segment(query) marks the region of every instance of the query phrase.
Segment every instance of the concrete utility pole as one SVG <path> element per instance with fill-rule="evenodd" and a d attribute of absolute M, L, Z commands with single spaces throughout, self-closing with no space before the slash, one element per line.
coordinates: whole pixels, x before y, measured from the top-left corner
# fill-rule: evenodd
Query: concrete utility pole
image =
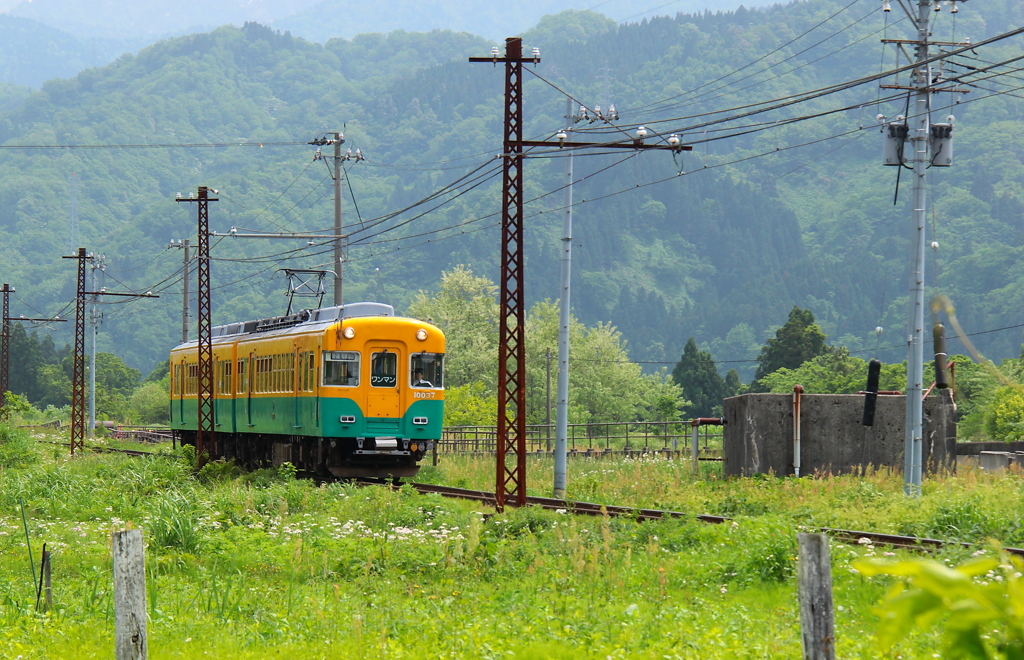
<path fill-rule="evenodd" d="M 521 507 L 526 503 L 526 393 L 523 211 L 523 180 L 524 150 L 531 147 L 550 148 L 654 149 L 678 152 L 693 149 L 682 145 L 679 136 L 671 135 L 661 144 L 644 144 L 649 131 L 642 126 L 627 141 L 600 143 L 568 142 L 566 132 L 557 133 L 555 141 L 522 140 L 523 121 L 522 76 L 524 63 L 540 63 L 540 50 L 533 47 L 531 56 L 524 58 L 521 38 L 506 38 L 505 56 L 501 56 L 499 48 L 493 48 L 490 57 L 470 57 L 469 62 L 505 64 L 505 101 L 503 153 L 503 192 L 502 196 L 498 392 L 495 507 L 503 512 L 506 501 Z M 514 464 L 506 462 L 510 450 L 514 451 Z"/>
<path fill-rule="evenodd" d="M 337 237 L 334 242 L 333 264 L 335 272 L 333 296 L 333 302 L 335 306 L 343 306 L 343 246 L 342 231 L 343 227 L 342 208 L 342 183 L 341 158 L 341 145 L 344 140 L 343 134 L 335 131 L 333 140 L 334 154 L 334 232 Z"/>
<path fill-rule="evenodd" d="M 910 283 L 910 325 L 908 339 L 906 405 L 905 468 L 905 488 L 908 494 L 919 495 L 922 483 L 923 383 L 925 229 L 926 225 L 926 170 L 928 163 L 930 121 L 931 81 L 931 65 L 924 65 L 915 71 L 915 95 L 914 129 L 910 137 L 914 153 L 913 199 Z M 920 63 L 928 58 L 929 21 L 931 12 L 931 1 L 919 0 L 917 59 Z"/>
<path fill-rule="evenodd" d="M 89 436 L 93 438 L 96 424 L 95 411 L 96 377 L 96 349 L 98 329 L 102 316 L 98 311 L 99 297 L 104 289 L 102 285 L 97 286 L 97 270 L 101 278 L 105 271 L 105 255 L 89 255 L 93 292 L 90 318 L 91 330 L 91 342 L 89 376 L 88 423 Z"/>
<path fill-rule="evenodd" d="M 182 317 L 182 328 L 181 343 L 187 343 L 189 334 L 190 282 L 190 243 L 189 239 L 182 240 L 172 241 L 167 247 L 174 248 L 183 249 L 184 253 L 183 258 L 183 294 Z"/>
<path fill-rule="evenodd" d="M 571 151 L 566 161 L 565 187 L 563 193 L 563 204 L 565 211 L 563 216 L 559 308 L 558 359 L 556 394 L 556 419 L 553 497 L 558 498 L 565 498 L 567 483 L 568 388 L 569 380 L 569 353 L 570 300 L 573 205 L 573 161 L 574 155 Z M 566 98 L 566 126 L 570 127 L 574 123 L 572 98 Z"/>
<path fill-rule="evenodd" d="M 925 292 L 925 264 L 927 189 L 927 169 L 932 166 L 949 166 L 952 162 L 952 115 L 946 124 L 931 124 L 931 98 L 939 91 L 964 92 L 969 91 L 947 86 L 943 89 L 940 72 L 933 70 L 929 50 L 930 45 L 959 46 L 963 44 L 930 41 L 930 19 L 932 12 L 941 10 L 941 5 L 933 0 L 918 0 L 916 19 L 903 0 L 897 1 L 914 23 L 918 33 L 915 40 L 883 40 L 883 43 L 894 43 L 900 48 L 910 44 L 914 45 L 916 66 L 909 85 L 881 85 L 882 88 L 907 90 L 913 97 L 914 105 L 904 125 L 902 116 L 888 124 L 889 135 L 885 161 L 887 165 L 905 167 L 908 160 L 904 154 L 904 146 L 909 141 L 913 151 L 912 163 L 913 175 L 912 189 L 913 205 L 911 220 L 907 354 L 905 440 L 905 493 L 911 496 L 920 496 L 922 482 L 923 454 L 923 388 Z M 883 7 L 885 11 L 891 10 L 887 0 Z M 951 11 L 958 11 L 954 0 Z"/>
<path fill-rule="evenodd" d="M 344 156 L 341 152 L 341 145 L 346 141 L 343 132 L 336 131 L 326 135 L 334 135 L 330 139 L 325 135 L 308 143 L 317 146 L 333 145 L 333 172 L 328 165 L 334 184 L 334 237 L 333 268 L 334 278 L 333 305 L 338 306 L 343 305 L 343 283 L 344 245 L 342 207 L 343 181 L 343 171 L 342 163 L 346 161 L 353 161 L 357 162 L 365 160 L 360 149 L 356 149 L 354 155 L 350 148 Z M 318 148 L 314 160 L 325 159 Z"/>

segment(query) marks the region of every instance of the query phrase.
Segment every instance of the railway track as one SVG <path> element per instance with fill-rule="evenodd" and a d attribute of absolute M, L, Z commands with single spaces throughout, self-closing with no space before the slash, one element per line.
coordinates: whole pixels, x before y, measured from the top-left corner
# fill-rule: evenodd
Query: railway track
<path fill-rule="evenodd" d="M 863 544 L 865 539 L 872 545 L 919 551 L 932 551 L 949 546 L 959 546 L 965 548 L 978 548 L 981 544 L 853 530 L 815 526 L 814 531 L 826 533 L 835 540 L 850 544 Z M 579 515 L 603 515 L 632 517 L 639 521 L 689 517 L 685 512 L 624 507 L 528 496 L 527 504 L 551 510 L 560 510 Z M 494 494 L 486 491 L 479 491 L 429 484 L 409 483 L 422 494 L 435 493 L 447 497 L 478 501 L 492 506 L 496 503 Z M 712 524 L 719 524 L 731 521 L 729 517 L 700 514 L 693 516 L 699 521 Z M 1006 551 L 1011 554 L 1024 557 L 1024 548 L 1006 547 Z"/>
<path fill-rule="evenodd" d="M 136 450 L 122 449 L 107 447 L 84 445 L 84 449 L 96 453 L 121 453 L 132 456 L 154 456 L 159 455 L 155 452 Z M 70 443 L 46 440 L 36 440 L 37 442 L 66 447 L 70 447 Z"/>
<path fill-rule="evenodd" d="M 865 540 L 872 545 L 917 551 L 932 551 L 949 546 L 959 546 L 963 548 L 979 548 L 982 544 L 874 532 L 823 527 L 809 528 L 827 534 L 833 539 L 850 544 L 863 544 Z M 550 510 L 563 511 L 577 515 L 628 517 L 641 521 L 683 518 L 691 515 L 684 512 L 627 507 L 561 499 L 527 496 L 527 504 Z M 422 494 L 437 494 L 445 497 L 475 501 L 495 507 L 495 496 L 493 492 L 411 482 L 406 484 Z M 156 456 L 155 452 L 92 446 L 84 446 L 87 450 L 99 453 L 121 453 L 132 456 Z M 698 514 L 693 517 L 702 523 L 719 524 L 732 521 L 731 517 L 703 514 Z M 1013 555 L 1024 557 L 1024 548 L 1005 547 L 1005 551 Z M 41 440 L 37 441 L 67 447 L 69 443 Z M 381 481 L 360 481 L 367 485 L 381 485 Z"/>

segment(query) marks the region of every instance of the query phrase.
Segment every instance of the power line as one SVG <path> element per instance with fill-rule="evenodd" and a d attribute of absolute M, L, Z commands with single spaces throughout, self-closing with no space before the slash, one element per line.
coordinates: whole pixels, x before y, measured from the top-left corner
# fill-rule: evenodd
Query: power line
<path fill-rule="evenodd" d="M 107 149 L 163 149 L 188 148 L 252 147 L 256 148 L 300 145 L 304 142 L 234 142 L 232 143 L 175 143 L 141 144 L 68 144 L 64 145 L 52 144 L 15 145 L 7 144 L 0 145 L 0 149 L 5 150 L 84 150 Z"/>

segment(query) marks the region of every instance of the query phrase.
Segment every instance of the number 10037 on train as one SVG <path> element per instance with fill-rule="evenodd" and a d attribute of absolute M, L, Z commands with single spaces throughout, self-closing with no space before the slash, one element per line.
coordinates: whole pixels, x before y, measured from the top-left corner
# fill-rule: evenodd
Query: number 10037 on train
<path fill-rule="evenodd" d="M 289 462 L 309 474 L 347 478 L 398 478 L 415 476 L 421 459 L 441 437 L 444 403 L 443 372 L 445 337 L 438 327 L 416 319 L 396 317 L 390 305 L 366 302 L 299 312 L 288 316 L 217 326 L 212 329 L 214 433 L 212 443 L 204 434 L 204 449 L 211 459 L 231 459 L 250 470 Z M 196 445 L 198 425 L 198 342 L 192 341 L 173 348 L 170 355 L 171 377 L 170 410 L 172 431 L 183 444 Z"/>

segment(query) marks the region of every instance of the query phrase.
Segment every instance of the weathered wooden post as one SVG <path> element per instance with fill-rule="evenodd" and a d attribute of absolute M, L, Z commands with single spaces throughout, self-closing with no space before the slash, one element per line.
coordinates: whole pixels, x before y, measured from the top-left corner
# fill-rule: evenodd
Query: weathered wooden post
<path fill-rule="evenodd" d="M 113 532 L 112 541 L 114 588 L 116 660 L 146 660 L 148 651 L 144 551 L 143 538 L 141 530 L 132 529 Z"/>
<path fill-rule="evenodd" d="M 44 551 L 43 564 L 43 586 L 45 602 L 45 607 L 44 611 L 49 612 L 52 608 L 52 591 L 51 568 L 51 551 Z"/>
<path fill-rule="evenodd" d="M 833 613 L 832 588 L 829 549 L 829 537 L 825 534 L 798 533 L 799 556 L 798 567 L 798 583 L 802 639 L 804 660 L 835 660 L 835 643 Z"/>

